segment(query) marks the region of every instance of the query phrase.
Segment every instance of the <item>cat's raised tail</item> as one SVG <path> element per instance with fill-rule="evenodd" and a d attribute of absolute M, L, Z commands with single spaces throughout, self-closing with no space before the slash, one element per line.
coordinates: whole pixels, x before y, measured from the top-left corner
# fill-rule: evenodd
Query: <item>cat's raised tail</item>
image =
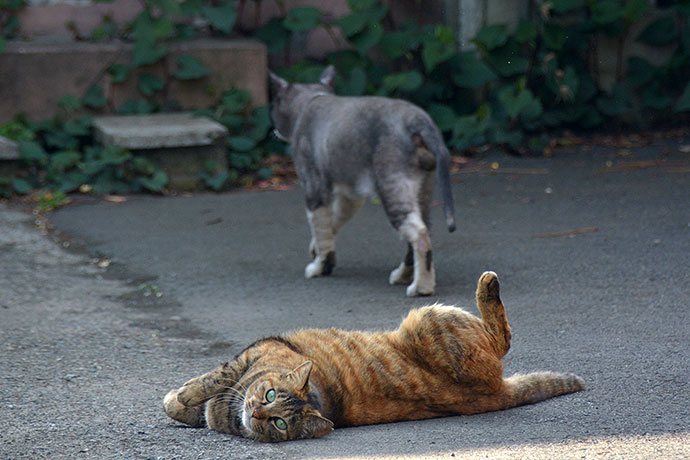
<path fill-rule="evenodd" d="M 541 372 L 536 372 L 527 374 L 517 374 L 504 379 L 505 391 L 503 401 L 505 409 L 517 406 L 536 403 L 550 398 L 582 390 L 585 388 L 584 380 L 572 373 Z"/>

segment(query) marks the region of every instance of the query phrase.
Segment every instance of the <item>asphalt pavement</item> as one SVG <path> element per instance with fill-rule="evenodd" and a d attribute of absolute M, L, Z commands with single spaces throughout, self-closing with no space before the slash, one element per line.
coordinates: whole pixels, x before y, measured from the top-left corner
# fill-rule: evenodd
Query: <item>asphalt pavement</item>
<path fill-rule="evenodd" d="M 302 275 L 308 259 L 309 232 L 300 190 L 168 196 L 130 196 L 121 202 L 75 197 L 75 203 L 47 215 L 50 232 L 34 224 L 37 217 L 13 203 L 0 206 L 0 458 L 103 459 L 399 459 L 560 458 L 677 459 L 690 457 L 690 138 L 655 138 L 647 145 L 630 140 L 556 148 L 553 157 L 516 158 L 492 151 L 479 154 L 452 177 L 458 227 L 454 234 L 446 233 L 440 207 L 433 210 L 432 242 L 438 289 L 432 297 L 408 299 L 402 286 L 388 286 L 388 275 L 404 256 L 405 246 L 388 224 L 380 204 L 372 200 L 342 231 L 337 242 L 337 265 L 331 277 L 307 280 Z M 543 370 L 575 372 L 587 381 L 586 391 L 502 412 L 336 430 L 322 439 L 267 445 L 207 430 L 182 427 L 162 413 L 161 401 L 167 391 L 223 362 L 257 338 L 303 327 L 366 329 L 395 328 L 410 308 L 437 302 L 455 304 L 477 314 L 473 297 L 477 279 L 484 270 L 497 271 L 513 335 L 511 350 L 504 360 L 506 374 Z"/>

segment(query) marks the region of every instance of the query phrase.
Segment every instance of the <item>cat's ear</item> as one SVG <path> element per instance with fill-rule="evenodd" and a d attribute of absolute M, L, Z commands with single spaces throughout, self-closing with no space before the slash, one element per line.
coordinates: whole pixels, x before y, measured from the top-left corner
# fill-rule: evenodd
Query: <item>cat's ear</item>
<path fill-rule="evenodd" d="M 319 82 L 324 85 L 332 89 L 334 80 L 336 75 L 336 71 L 333 65 L 329 65 L 322 73 L 319 78 Z"/>
<path fill-rule="evenodd" d="M 312 361 L 306 361 L 292 370 L 287 376 L 293 380 L 295 384 L 295 388 L 299 391 L 304 390 L 308 383 L 308 381 L 313 365 Z"/>
<path fill-rule="evenodd" d="M 333 429 L 333 422 L 326 418 L 316 411 L 313 411 L 306 415 L 305 420 L 304 426 L 306 431 L 313 437 L 319 438 L 324 436 L 330 433 Z"/>
<path fill-rule="evenodd" d="M 283 90 L 287 88 L 289 86 L 289 82 L 282 78 L 276 74 L 270 71 L 269 72 L 269 78 L 274 87 L 279 90 Z"/>

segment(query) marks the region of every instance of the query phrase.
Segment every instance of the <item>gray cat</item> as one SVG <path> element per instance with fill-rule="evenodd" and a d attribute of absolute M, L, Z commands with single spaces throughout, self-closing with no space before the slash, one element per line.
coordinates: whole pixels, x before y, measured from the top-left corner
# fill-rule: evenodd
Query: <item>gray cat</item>
<path fill-rule="evenodd" d="M 335 70 L 331 65 L 321 74 L 318 84 L 292 84 L 272 73 L 270 77 L 274 87 L 271 115 L 277 137 L 292 144 L 294 164 L 305 194 L 307 213 L 312 235 L 310 249 L 313 259 L 304 270 L 307 278 L 330 274 L 335 265 L 335 235 L 363 204 L 366 197 L 378 195 L 391 223 L 408 243 L 407 254 L 400 265 L 390 275 L 390 284 L 407 284 L 407 296 L 429 295 L 434 292 L 435 280 L 428 226 L 435 170 L 437 170 L 446 222 L 449 232 L 455 231 L 454 206 L 448 169 L 449 155 L 440 131 L 426 112 L 409 102 L 383 97 L 339 97 L 334 94 L 333 85 Z"/>

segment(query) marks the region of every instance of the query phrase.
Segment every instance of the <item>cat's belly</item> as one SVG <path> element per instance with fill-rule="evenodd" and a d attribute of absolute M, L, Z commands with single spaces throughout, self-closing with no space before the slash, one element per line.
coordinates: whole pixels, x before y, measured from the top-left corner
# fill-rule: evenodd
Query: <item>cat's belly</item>
<path fill-rule="evenodd" d="M 357 176 L 354 180 L 346 182 L 345 181 L 335 182 L 333 187 L 333 191 L 335 194 L 344 196 L 350 199 L 356 199 L 367 198 L 376 196 L 376 191 L 372 174 L 370 171 L 366 171 Z"/>

